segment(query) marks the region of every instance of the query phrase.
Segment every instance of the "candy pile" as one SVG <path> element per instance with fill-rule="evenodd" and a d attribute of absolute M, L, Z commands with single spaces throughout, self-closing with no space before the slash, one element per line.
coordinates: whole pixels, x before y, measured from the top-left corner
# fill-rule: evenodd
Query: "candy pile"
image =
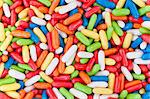
<path fill-rule="evenodd" d="M 0 0 L 0 75 L 0 99 L 66 99 L 132 99 L 150 99 L 150 24 L 150 0 Z"/>

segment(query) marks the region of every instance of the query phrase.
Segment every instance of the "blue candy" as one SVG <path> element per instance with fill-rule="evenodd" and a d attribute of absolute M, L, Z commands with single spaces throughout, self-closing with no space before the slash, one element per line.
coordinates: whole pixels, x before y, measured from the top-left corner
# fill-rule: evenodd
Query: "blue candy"
<path fill-rule="evenodd" d="M 48 99 L 48 97 L 46 93 L 46 90 L 43 90 L 42 95 L 42 99 Z"/>
<path fill-rule="evenodd" d="M 146 93 L 142 95 L 142 99 L 150 99 L 150 92 L 146 92 Z"/>
<path fill-rule="evenodd" d="M 78 9 L 76 7 L 75 9 L 71 10 L 69 14 L 69 16 L 72 16 L 73 14 L 78 13 Z"/>
<path fill-rule="evenodd" d="M 33 23 L 31 23 L 30 22 L 29 27 L 32 29 L 36 27 L 38 27 L 38 25 Z"/>
<path fill-rule="evenodd" d="M 60 45 L 63 49 L 65 46 L 63 38 L 59 35 Z"/>
<path fill-rule="evenodd" d="M 48 32 L 47 28 L 45 26 L 41 26 L 40 28 L 42 32 L 46 35 Z"/>
<path fill-rule="evenodd" d="M 141 18 L 145 21 L 150 21 L 150 18 L 146 16 L 144 16 Z"/>
<path fill-rule="evenodd" d="M 146 91 L 150 91 L 150 84 L 147 84 L 145 88 Z"/>
<path fill-rule="evenodd" d="M 83 26 L 85 26 L 85 28 L 88 24 L 88 19 L 84 17 L 83 18 Z"/>
<path fill-rule="evenodd" d="M 131 15 L 135 18 L 139 18 L 140 17 L 140 13 L 139 15 L 138 10 L 135 4 L 130 0 L 126 0 L 126 2 L 125 7 L 130 9 L 130 11 Z"/>
<path fill-rule="evenodd" d="M 106 8 L 108 8 L 112 9 L 116 7 L 115 3 L 111 2 L 108 0 L 96 0 L 97 3 Z"/>
<path fill-rule="evenodd" d="M 132 48 L 136 48 L 142 43 L 142 39 L 140 37 L 138 38 L 134 41 L 132 42 L 131 46 Z"/>
<path fill-rule="evenodd" d="M 14 60 L 13 64 L 17 64 L 18 62 Z"/>
<path fill-rule="evenodd" d="M 19 90 L 23 89 L 24 87 L 24 82 L 20 80 L 19 82 L 20 86 L 21 86 Z"/>
<path fill-rule="evenodd" d="M 65 0 L 60 0 L 59 5 L 65 5 Z"/>
<path fill-rule="evenodd" d="M 31 40 L 35 42 L 36 43 L 38 43 L 40 41 L 37 35 L 33 33 L 34 32 L 30 29 L 28 27 L 25 31 L 29 32 L 31 36 L 30 35 Z"/>
<path fill-rule="evenodd" d="M 5 64 L 5 69 L 9 69 L 14 62 L 14 59 L 11 57 L 10 56 L 8 60 Z"/>
<path fill-rule="evenodd" d="M 150 59 L 150 53 L 146 53 L 142 55 L 142 59 L 145 60 L 146 60 Z"/>
<path fill-rule="evenodd" d="M 94 27 L 98 27 L 97 26 L 100 22 L 102 19 L 102 15 L 100 14 L 98 14 L 96 22 L 94 26 Z"/>
<path fill-rule="evenodd" d="M 122 29 L 125 31 L 130 29 L 134 26 L 133 25 L 131 22 L 127 22 L 129 23 L 126 23 L 124 28 Z"/>
<path fill-rule="evenodd" d="M 107 82 L 108 81 L 108 77 L 106 76 L 92 76 L 90 77 L 92 81 L 106 81 Z"/>
<path fill-rule="evenodd" d="M 108 42 L 108 47 L 111 48 L 111 44 L 112 43 Z"/>

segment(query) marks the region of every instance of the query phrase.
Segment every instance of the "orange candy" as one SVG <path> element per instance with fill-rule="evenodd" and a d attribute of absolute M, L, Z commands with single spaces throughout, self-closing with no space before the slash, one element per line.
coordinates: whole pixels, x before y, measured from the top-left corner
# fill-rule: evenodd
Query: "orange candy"
<path fill-rule="evenodd" d="M 49 10 L 47 7 L 41 6 L 38 8 L 40 12 L 44 13 L 48 13 L 48 9 Z"/>
<path fill-rule="evenodd" d="M 30 38 L 30 33 L 25 31 L 17 30 L 13 30 L 11 33 L 13 36 L 21 38 Z"/>
<path fill-rule="evenodd" d="M 87 84 L 91 83 L 91 79 L 90 78 L 84 71 L 80 71 L 79 74 L 80 78 Z"/>
<path fill-rule="evenodd" d="M 6 55 L 2 55 L 2 62 L 6 62 L 8 60 L 8 56 Z"/>
<path fill-rule="evenodd" d="M 43 82 L 38 82 L 34 84 L 34 87 L 38 89 L 44 89 L 51 88 L 51 84 Z"/>
<path fill-rule="evenodd" d="M 52 45 L 54 49 L 55 49 L 59 48 L 60 44 L 58 31 L 55 29 L 52 31 Z"/>

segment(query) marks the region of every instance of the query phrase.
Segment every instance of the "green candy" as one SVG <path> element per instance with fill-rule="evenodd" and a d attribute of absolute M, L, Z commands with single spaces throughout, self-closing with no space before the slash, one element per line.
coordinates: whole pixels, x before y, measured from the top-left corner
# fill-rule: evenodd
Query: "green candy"
<path fill-rule="evenodd" d="M 123 9 L 114 9 L 112 12 L 113 15 L 118 16 L 125 16 L 130 14 L 130 10 L 126 8 L 121 8 Z"/>
<path fill-rule="evenodd" d="M 44 82 L 44 79 L 40 78 L 39 82 Z"/>
<path fill-rule="evenodd" d="M 87 94 L 92 94 L 92 88 L 89 87 L 78 82 L 74 84 L 74 88 Z"/>
<path fill-rule="evenodd" d="M 48 7 L 50 7 L 51 3 L 50 0 L 37 0 Z"/>
<path fill-rule="evenodd" d="M 5 30 L 4 28 L 5 32 L 9 31 L 9 28 L 5 28 Z"/>
<path fill-rule="evenodd" d="M 143 34 L 150 34 L 150 30 L 144 27 L 142 27 L 138 30 Z"/>
<path fill-rule="evenodd" d="M 7 77 L 9 78 L 0 79 L 0 87 L 1 85 L 10 84 L 16 82 L 15 78 Z"/>
<path fill-rule="evenodd" d="M 132 93 L 134 94 L 128 94 L 126 99 L 142 99 L 140 94 L 136 93 Z"/>
<path fill-rule="evenodd" d="M 14 37 L 12 40 L 12 42 L 15 42 L 21 38 Z"/>
<path fill-rule="evenodd" d="M 133 78 L 139 80 L 145 80 L 145 78 L 146 78 L 144 74 L 138 74 L 140 75 L 133 73 L 132 74 Z"/>
<path fill-rule="evenodd" d="M 138 11 L 140 15 L 141 16 L 147 13 L 148 12 L 150 12 L 150 6 L 146 6 L 141 8 L 138 10 Z"/>
<path fill-rule="evenodd" d="M 80 60 L 81 65 L 82 64 L 86 64 L 89 60 L 88 58 L 83 58 L 81 59 Z"/>
<path fill-rule="evenodd" d="M 120 99 L 125 99 L 127 97 L 128 93 L 128 91 L 126 90 L 124 90 L 120 93 L 119 98 Z"/>
<path fill-rule="evenodd" d="M 95 75 L 100 69 L 100 65 L 99 64 L 95 64 L 90 72 L 87 72 L 88 75 L 91 76 Z"/>
<path fill-rule="evenodd" d="M 10 0 L 2 0 L 10 6 L 14 3 Z"/>
<path fill-rule="evenodd" d="M 0 57 L 2 54 L 2 52 L 0 52 Z"/>
<path fill-rule="evenodd" d="M 15 65 L 11 65 L 11 69 L 13 69 L 21 72 L 25 72 L 25 70 Z"/>
<path fill-rule="evenodd" d="M 22 46 L 29 45 L 30 45 L 34 43 L 31 39 L 21 39 L 17 40 L 16 44 L 17 42 L 17 44 Z"/>
<path fill-rule="evenodd" d="M 91 38 L 89 38 L 90 46 L 92 44 L 94 40 Z"/>
<path fill-rule="evenodd" d="M 76 32 L 75 36 L 76 36 L 79 41 L 85 45 L 88 46 L 90 45 L 90 43 L 89 39 L 80 32 Z"/>
<path fill-rule="evenodd" d="M 113 26 L 115 32 L 120 36 L 124 35 L 123 34 L 123 31 L 122 30 L 119 26 L 114 20 L 112 23 L 112 27 Z"/>
<path fill-rule="evenodd" d="M 101 43 L 100 42 L 96 42 L 92 44 L 87 47 L 87 51 L 90 52 L 92 52 L 100 48 L 101 47 Z"/>
<path fill-rule="evenodd" d="M 78 69 L 77 71 L 76 69 L 71 75 L 71 79 L 77 77 L 79 73 Z"/>
<path fill-rule="evenodd" d="M 25 64 L 20 64 L 19 62 L 18 66 L 23 69 L 31 71 L 33 71 L 33 70 L 29 65 Z"/>
<path fill-rule="evenodd" d="M 107 28 L 107 32 L 106 32 L 108 40 L 110 40 L 112 36 L 114 30 L 112 26 L 111 26 Z"/>
<path fill-rule="evenodd" d="M 95 14 L 93 14 L 90 19 L 89 23 L 87 27 L 88 30 L 93 30 L 93 28 L 95 24 L 97 19 L 97 15 Z"/>
<path fill-rule="evenodd" d="M 16 27 L 14 26 L 10 28 L 11 31 L 16 30 Z"/>
<path fill-rule="evenodd" d="M 63 87 L 62 86 L 59 90 L 62 95 L 66 97 L 66 99 L 74 99 L 74 97 L 68 90 Z"/>

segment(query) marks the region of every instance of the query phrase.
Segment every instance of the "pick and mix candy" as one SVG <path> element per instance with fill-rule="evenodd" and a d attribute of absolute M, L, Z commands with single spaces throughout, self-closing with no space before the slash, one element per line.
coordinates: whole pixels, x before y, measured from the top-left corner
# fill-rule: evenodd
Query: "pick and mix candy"
<path fill-rule="evenodd" d="M 0 99 L 150 99 L 150 0 L 0 0 Z"/>

